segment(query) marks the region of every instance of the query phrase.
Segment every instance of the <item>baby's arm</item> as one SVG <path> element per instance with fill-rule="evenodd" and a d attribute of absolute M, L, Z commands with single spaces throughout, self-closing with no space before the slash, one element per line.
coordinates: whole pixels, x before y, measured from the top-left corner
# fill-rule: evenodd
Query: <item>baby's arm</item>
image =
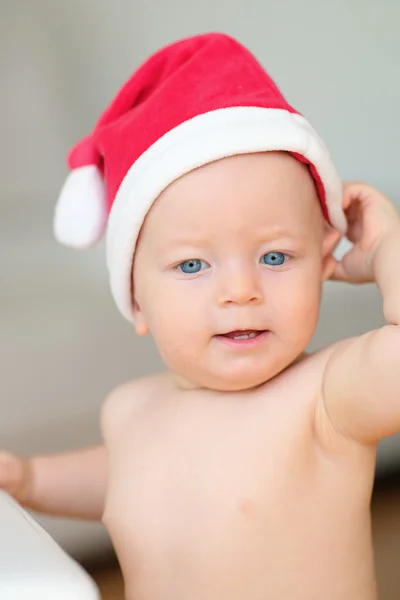
<path fill-rule="evenodd" d="M 25 458 L 12 453 L 0 452 L 0 488 L 6 490 L 23 506 L 47 514 L 92 520 L 101 520 L 104 512 L 107 488 L 109 455 L 107 447 L 116 443 L 122 425 L 131 417 L 133 412 L 146 397 L 148 387 L 145 381 L 131 382 L 121 385 L 110 393 L 103 404 L 101 412 L 101 432 L 105 444 L 69 452 Z"/>
<path fill-rule="evenodd" d="M 382 194 L 370 187 L 362 184 L 354 184 L 347 187 L 344 201 L 348 203 L 349 237 L 355 244 L 354 249 L 338 264 L 338 278 L 355 284 L 375 280 L 383 296 L 383 309 L 387 325 L 357 338 L 348 340 L 337 346 L 326 367 L 323 384 L 323 402 L 326 413 L 336 428 L 347 437 L 366 444 L 375 443 L 383 438 L 400 431 L 400 215 L 394 206 Z"/>
<path fill-rule="evenodd" d="M 87 519 L 92 520 L 100 520 L 103 513 L 105 501 L 107 473 L 107 457 L 105 448 L 101 445 L 80 450 L 52 455 L 35 456 L 31 458 L 26 458 L 13 454 L 4 452 L 0 453 L 0 488 L 5 489 L 21 504 L 28 508 L 44 513 L 61 516 Z"/>

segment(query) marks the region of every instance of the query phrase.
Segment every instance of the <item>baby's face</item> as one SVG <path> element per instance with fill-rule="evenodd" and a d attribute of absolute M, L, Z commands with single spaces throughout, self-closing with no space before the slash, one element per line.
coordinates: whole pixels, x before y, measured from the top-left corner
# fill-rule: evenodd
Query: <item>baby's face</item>
<path fill-rule="evenodd" d="M 246 389 L 263 383 L 292 363 L 306 347 L 314 332 L 318 318 L 322 284 L 326 268 L 324 245 L 325 229 L 321 210 L 313 182 L 305 166 L 286 153 L 263 153 L 228 158 L 203 167 L 179 179 L 163 192 L 154 204 L 143 226 L 134 261 L 135 326 L 139 334 L 152 333 L 164 362 L 182 384 L 228 391 Z"/>

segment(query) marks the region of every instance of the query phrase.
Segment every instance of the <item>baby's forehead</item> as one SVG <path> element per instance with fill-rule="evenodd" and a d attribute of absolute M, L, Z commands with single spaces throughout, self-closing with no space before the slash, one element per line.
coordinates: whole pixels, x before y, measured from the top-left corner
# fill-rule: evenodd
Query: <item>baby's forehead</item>
<path fill-rule="evenodd" d="M 175 181 L 161 193 L 150 209 L 143 228 L 158 246 L 170 242 L 197 243 L 220 238 L 225 235 L 255 237 L 299 237 L 309 235 L 322 215 L 320 205 L 313 181 L 306 167 L 290 156 L 279 153 L 266 153 L 246 156 L 230 157 L 195 170 Z"/>
<path fill-rule="evenodd" d="M 219 220 L 210 215 L 200 219 L 193 218 L 193 214 L 184 216 L 176 221 L 167 217 L 159 220 L 148 236 L 148 243 L 158 254 L 179 247 L 228 247 L 248 247 L 259 246 L 264 243 L 276 240 L 304 245 L 310 243 L 313 237 L 312 232 L 314 225 L 310 222 L 300 222 L 294 218 L 282 220 L 243 218 L 230 217 L 225 220 Z"/>

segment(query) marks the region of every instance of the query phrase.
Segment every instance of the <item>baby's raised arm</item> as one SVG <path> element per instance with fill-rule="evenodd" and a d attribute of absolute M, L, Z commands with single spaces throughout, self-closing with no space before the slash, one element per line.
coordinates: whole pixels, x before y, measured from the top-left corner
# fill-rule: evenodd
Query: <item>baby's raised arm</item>
<path fill-rule="evenodd" d="M 107 457 L 105 447 L 100 445 L 71 452 L 50 455 L 36 456 L 28 458 L 5 452 L 0 452 L 0 487 L 10 493 L 19 503 L 28 508 L 47 514 L 92 520 L 100 520 L 103 513 L 105 501 L 107 474 Z"/>
<path fill-rule="evenodd" d="M 400 431 L 400 215 L 394 205 L 378 191 L 364 184 L 350 184 L 345 189 L 344 201 L 349 223 L 348 238 L 356 245 L 337 265 L 335 278 L 353 283 L 375 281 L 381 291 L 383 299 L 383 310 L 387 325 L 354 339 L 347 340 L 338 345 L 326 367 L 323 385 L 323 399 L 327 414 L 337 429 L 347 437 L 363 443 L 376 443 L 381 439 Z"/>

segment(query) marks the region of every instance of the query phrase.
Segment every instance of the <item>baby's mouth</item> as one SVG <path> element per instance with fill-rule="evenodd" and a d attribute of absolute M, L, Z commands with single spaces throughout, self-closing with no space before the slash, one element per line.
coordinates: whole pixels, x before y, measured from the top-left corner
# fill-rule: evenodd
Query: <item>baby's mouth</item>
<path fill-rule="evenodd" d="M 265 330 L 235 330 L 219 336 L 217 337 L 223 337 L 235 340 L 246 340 L 255 338 L 265 332 Z"/>

